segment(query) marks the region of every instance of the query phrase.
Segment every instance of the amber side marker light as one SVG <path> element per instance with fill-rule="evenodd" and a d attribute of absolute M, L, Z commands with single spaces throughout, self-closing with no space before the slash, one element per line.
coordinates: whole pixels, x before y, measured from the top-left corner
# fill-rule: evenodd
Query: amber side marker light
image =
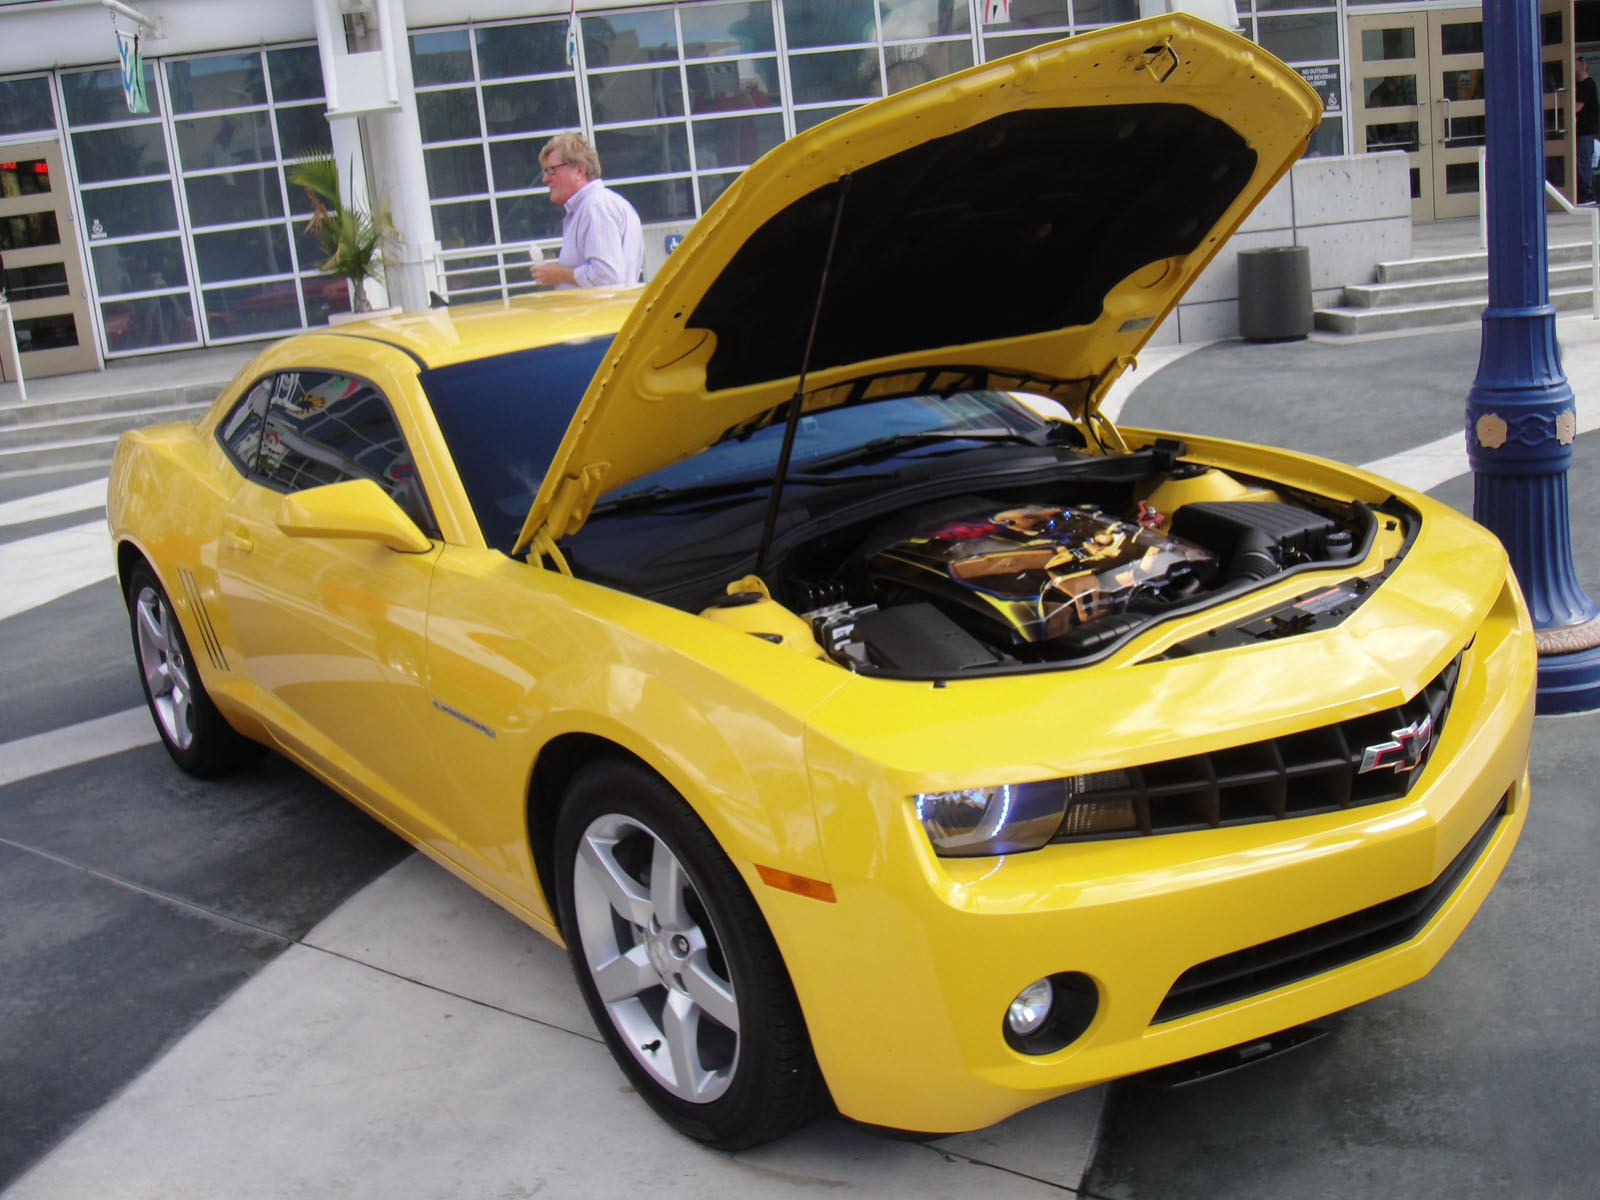
<path fill-rule="evenodd" d="M 764 882 L 775 888 L 810 898 L 831 903 L 836 901 L 834 890 L 830 883 L 758 864 L 757 869 Z"/>

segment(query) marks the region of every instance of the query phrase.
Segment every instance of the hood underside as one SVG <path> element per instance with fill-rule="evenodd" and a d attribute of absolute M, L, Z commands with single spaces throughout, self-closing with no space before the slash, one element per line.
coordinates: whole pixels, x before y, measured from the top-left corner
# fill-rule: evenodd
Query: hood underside
<path fill-rule="evenodd" d="M 598 494 L 737 433 L 774 421 L 798 389 L 808 410 L 909 392 L 994 387 L 1051 395 L 1081 417 L 1116 369 L 1124 366 L 1251 208 L 1301 153 L 1320 116 L 1320 101 L 1298 75 L 1248 41 L 1182 13 L 1089 33 L 951 75 L 847 113 L 782 144 L 741 175 L 689 233 L 646 290 L 599 368 L 534 504 L 521 539 L 573 532 Z"/>

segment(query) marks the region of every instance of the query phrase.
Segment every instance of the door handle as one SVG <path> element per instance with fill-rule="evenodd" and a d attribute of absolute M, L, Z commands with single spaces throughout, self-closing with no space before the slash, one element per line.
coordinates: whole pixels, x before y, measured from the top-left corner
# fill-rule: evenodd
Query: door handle
<path fill-rule="evenodd" d="M 235 527 L 223 530 L 222 538 L 224 546 L 231 552 L 241 556 L 250 554 L 254 548 L 254 542 L 242 528 Z"/>

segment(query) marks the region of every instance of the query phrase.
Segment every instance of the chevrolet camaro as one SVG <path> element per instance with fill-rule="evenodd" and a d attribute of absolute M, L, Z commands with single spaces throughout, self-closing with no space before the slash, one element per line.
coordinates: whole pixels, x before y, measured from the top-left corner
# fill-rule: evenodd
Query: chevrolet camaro
<path fill-rule="evenodd" d="M 689 1135 L 728 1148 L 774 1139 L 827 1108 L 867 1124 L 934 1133 L 976 1128 L 1071 1090 L 1261 1039 L 1417 980 L 1457 938 L 1507 861 L 1526 815 L 1535 654 L 1529 618 L 1500 544 L 1454 510 L 1369 473 L 1293 452 L 1115 424 L 1101 409 L 1107 390 L 1248 212 L 1303 150 L 1321 115 L 1313 90 L 1255 45 L 1180 14 L 1110 28 L 980 66 L 865 106 L 785 142 L 731 184 L 642 290 L 556 293 L 375 319 L 291 337 L 259 353 L 199 420 L 126 434 L 112 468 L 108 514 L 138 662 L 159 734 L 179 767 L 203 777 L 247 765 L 263 746 L 288 756 L 568 951 L 582 994 L 622 1071 L 661 1116 Z"/>

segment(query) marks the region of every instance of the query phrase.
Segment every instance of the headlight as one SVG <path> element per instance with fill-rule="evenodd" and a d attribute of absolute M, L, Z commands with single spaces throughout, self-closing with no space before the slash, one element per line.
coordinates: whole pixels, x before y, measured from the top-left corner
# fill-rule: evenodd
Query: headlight
<path fill-rule="evenodd" d="M 948 857 L 996 855 L 1038 849 L 1060 833 L 1082 838 L 1138 832 L 1141 826 L 1135 796 L 1126 772 L 1110 771 L 1049 780 L 917 794 L 914 798 L 917 815 L 938 855 Z"/>

